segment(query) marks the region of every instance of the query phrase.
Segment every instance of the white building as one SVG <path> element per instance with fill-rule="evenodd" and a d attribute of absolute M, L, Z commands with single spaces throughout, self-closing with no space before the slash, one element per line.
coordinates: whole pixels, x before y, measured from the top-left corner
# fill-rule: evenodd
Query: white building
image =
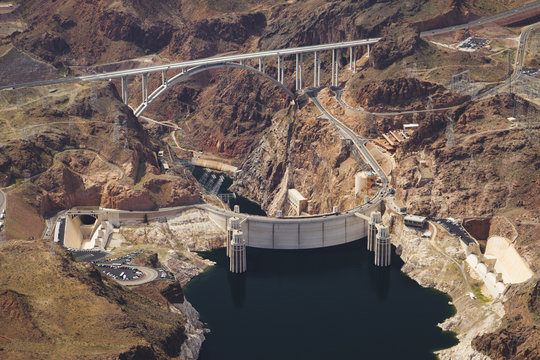
<path fill-rule="evenodd" d="M 298 216 L 299 215 L 304 211 L 307 211 L 307 199 L 300 194 L 296 189 L 288 189 L 288 200 L 289 202 L 295 210 Z"/>

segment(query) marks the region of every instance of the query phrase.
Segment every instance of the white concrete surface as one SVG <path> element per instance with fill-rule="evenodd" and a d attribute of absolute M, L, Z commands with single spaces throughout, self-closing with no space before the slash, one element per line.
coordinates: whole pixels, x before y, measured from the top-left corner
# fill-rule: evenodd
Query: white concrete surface
<path fill-rule="evenodd" d="M 497 236 L 493 236 L 488 239 L 485 253 L 484 255 L 486 259 L 495 259 L 495 269 L 497 272 L 502 274 L 502 278 L 505 283 L 520 283 L 528 280 L 533 274 L 533 273 L 527 264 L 515 249 L 509 240 L 503 237 Z"/>

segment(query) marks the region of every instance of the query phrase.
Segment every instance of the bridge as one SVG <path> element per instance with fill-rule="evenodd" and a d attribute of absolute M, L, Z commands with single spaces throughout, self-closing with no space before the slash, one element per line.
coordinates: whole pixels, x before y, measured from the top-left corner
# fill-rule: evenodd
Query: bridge
<path fill-rule="evenodd" d="M 109 81 L 120 78 L 121 84 L 120 94 L 125 105 L 130 105 L 128 87 L 130 79 L 141 76 L 141 103 L 133 106 L 135 116 L 140 117 L 149 106 L 158 98 L 175 85 L 188 78 L 202 72 L 219 68 L 236 68 L 250 71 L 266 78 L 278 86 L 293 100 L 297 97 L 291 90 L 284 85 L 285 73 L 285 60 L 291 57 L 295 57 L 295 91 L 304 89 L 304 55 L 313 54 L 314 67 L 313 86 L 318 88 L 321 84 L 321 53 L 331 51 L 332 55 L 331 69 L 332 75 L 331 85 L 338 86 L 339 64 L 340 50 L 349 49 L 349 68 L 356 73 L 357 48 L 366 46 L 369 57 L 370 46 L 378 42 L 381 38 L 368 39 L 281 49 L 250 53 L 221 56 L 125 70 L 80 76 L 71 78 L 64 78 L 3 86 L 0 89 L 12 89 L 28 87 L 94 81 Z M 153 73 L 161 77 L 161 84 L 154 90 L 150 92 L 149 83 L 149 77 Z M 268 60 L 277 62 L 277 72 L 275 78 L 267 73 L 266 68 Z M 173 72 L 178 72 L 172 76 Z"/>

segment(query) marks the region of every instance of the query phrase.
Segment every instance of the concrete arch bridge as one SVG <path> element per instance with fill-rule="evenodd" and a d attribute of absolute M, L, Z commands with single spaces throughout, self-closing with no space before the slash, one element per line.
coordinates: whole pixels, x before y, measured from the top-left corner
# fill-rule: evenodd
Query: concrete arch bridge
<path fill-rule="evenodd" d="M 91 81 L 109 81 L 115 79 L 120 79 L 121 85 L 120 93 L 124 103 L 131 106 L 134 110 L 134 114 L 138 117 L 142 115 L 149 105 L 175 85 L 184 80 L 199 73 L 213 69 L 222 68 L 235 68 L 248 70 L 266 78 L 278 86 L 294 101 L 296 95 L 284 85 L 285 71 L 285 61 L 291 57 L 295 58 L 296 91 L 304 89 L 304 55 L 313 54 L 314 67 L 313 78 L 313 86 L 318 88 L 321 84 L 321 53 L 329 51 L 332 53 L 331 71 L 332 72 L 331 85 L 338 86 L 339 64 L 339 51 L 348 50 L 350 59 L 349 64 L 349 70 L 356 71 L 357 49 L 361 47 L 366 47 L 369 56 L 370 46 L 378 42 L 380 38 L 367 39 L 273 50 L 242 54 L 221 56 L 153 66 L 88 75 L 70 78 L 65 78 L 2 86 L 0 90 L 5 89 Z M 141 76 L 141 103 L 135 104 L 129 104 L 129 97 L 128 88 L 129 80 L 137 76 Z M 277 60 L 277 74 L 276 79 L 265 72 L 268 59 L 273 61 Z M 150 91 L 148 78 L 153 74 L 161 75 L 161 84 L 154 90 Z M 170 77 L 173 72 L 180 72 Z"/>

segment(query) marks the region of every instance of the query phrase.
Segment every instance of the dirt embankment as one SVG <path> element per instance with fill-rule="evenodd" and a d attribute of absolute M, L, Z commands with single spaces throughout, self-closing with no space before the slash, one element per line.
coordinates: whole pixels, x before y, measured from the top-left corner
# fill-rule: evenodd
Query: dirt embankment
<path fill-rule="evenodd" d="M 52 259 L 47 243 L 18 241 L 9 243 L 0 254 L 0 279 L 4 289 L 0 293 L 0 316 L 2 323 L 0 330 L 0 358 L 21 358 L 66 359 L 73 358 L 73 354 L 98 358 L 143 359 L 166 359 L 180 357 L 182 346 L 187 338 L 185 328 L 188 323 L 187 316 L 181 313 L 169 311 L 173 303 L 184 304 L 181 288 L 173 282 L 162 282 L 141 287 L 136 291 L 127 291 L 113 281 L 103 277 L 92 264 L 72 261 L 69 254 L 58 247 Z"/>

